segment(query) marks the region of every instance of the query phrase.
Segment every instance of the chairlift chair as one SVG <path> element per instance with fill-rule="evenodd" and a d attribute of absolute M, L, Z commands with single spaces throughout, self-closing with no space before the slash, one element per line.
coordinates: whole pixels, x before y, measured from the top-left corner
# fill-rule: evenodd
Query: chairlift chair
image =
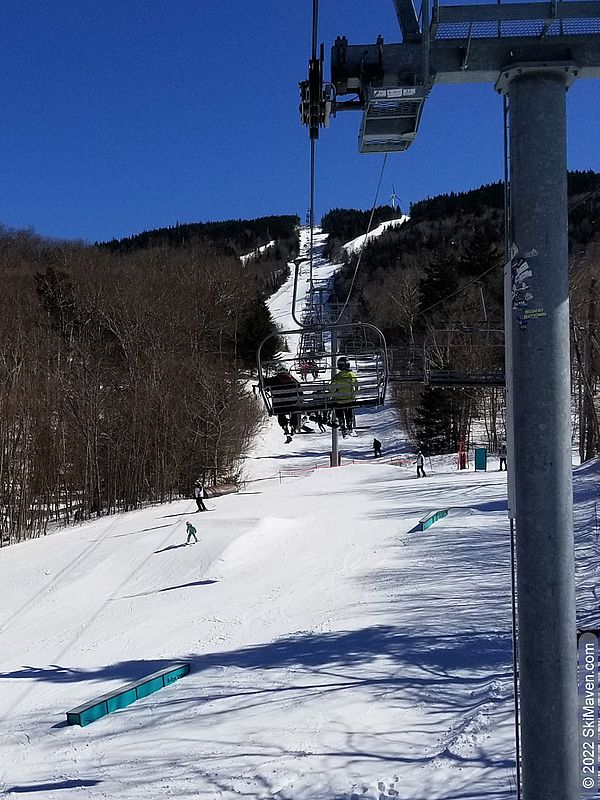
<path fill-rule="evenodd" d="M 390 381 L 407 384 L 424 384 L 424 358 L 422 345 L 413 345 L 388 348 L 389 372 Z"/>
<path fill-rule="evenodd" d="M 465 327 L 437 330 L 428 335 L 424 343 L 423 360 L 424 384 L 434 387 L 446 387 L 450 388 L 471 387 L 505 386 L 504 353 L 504 330 L 500 328 L 482 327 Z M 444 344 L 437 344 L 442 335 L 446 340 Z"/>
<path fill-rule="evenodd" d="M 332 340 L 346 332 L 369 329 L 370 348 L 362 347 L 355 352 L 326 350 L 319 353 L 319 378 L 304 383 L 298 371 L 298 354 L 285 353 L 274 359 L 264 360 L 262 354 L 266 343 L 275 336 L 288 336 L 309 333 L 305 330 L 284 331 L 269 335 L 261 342 L 257 355 L 259 390 L 269 415 L 321 412 L 327 412 L 341 408 L 380 407 L 385 401 L 388 378 L 387 349 L 384 336 L 378 328 L 366 323 L 354 323 L 334 326 L 317 330 L 330 345 Z M 353 400 L 342 405 L 336 399 L 330 385 L 331 374 L 337 371 L 337 359 L 343 354 L 350 361 L 352 370 L 357 377 L 358 388 Z M 266 380 L 283 367 L 290 372 L 297 382 L 275 386 L 269 385 Z"/>

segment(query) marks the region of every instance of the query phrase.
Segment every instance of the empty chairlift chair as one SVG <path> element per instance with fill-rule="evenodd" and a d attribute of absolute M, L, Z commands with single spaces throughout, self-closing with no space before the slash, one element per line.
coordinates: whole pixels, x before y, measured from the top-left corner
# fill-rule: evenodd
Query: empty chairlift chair
<path fill-rule="evenodd" d="M 504 331 L 500 326 L 493 328 L 458 328 L 432 331 L 427 337 L 424 346 L 424 379 L 426 384 L 432 387 L 503 387 L 505 383 L 504 356 Z"/>

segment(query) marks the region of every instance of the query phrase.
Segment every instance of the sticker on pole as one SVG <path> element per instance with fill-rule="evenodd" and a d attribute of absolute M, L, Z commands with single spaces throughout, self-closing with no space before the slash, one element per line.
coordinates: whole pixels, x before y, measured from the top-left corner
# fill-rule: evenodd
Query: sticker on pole
<path fill-rule="evenodd" d="M 530 261 L 540 255 L 535 248 L 525 254 L 521 254 L 517 246 L 513 243 L 511 247 L 511 282 L 512 310 L 521 329 L 526 329 L 529 321 L 547 316 L 543 308 L 535 307 L 531 281 L 533 272 Z"/>

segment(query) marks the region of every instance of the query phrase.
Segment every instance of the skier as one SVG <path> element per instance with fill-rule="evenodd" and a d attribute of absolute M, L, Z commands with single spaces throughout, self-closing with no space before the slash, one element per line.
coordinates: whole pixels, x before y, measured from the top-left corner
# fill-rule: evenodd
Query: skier
<path fill-rule="evenodd" d="M 264 380 L 264 386 L 270 388 L 271 392 L 271 396 L 274 402 L 274 410 L 278 411 L 274 401 L 278 400 L 280 409 L 286 404 L 286 399 L 291 405 L 297 400 L 299 383 L 290 373 L 285 365 L 278 365 L 275 375 Z M 278 423 L 286 436 L 286 444 L 291 443 L 293 432 L 299 432 L 301 425 L 301 414 L 295 412 L 289 415 L 280 410 L 277 416 Z"/>
<path fill-rule="evenodd" d="M 298 369 L 298 373 L 299 373 L 302 381 L 307 381 L 307 376 L 309 372 L 309 367 L 307 361 L 301 361 Z"/>
<path fill-rule="evenodd" d="M 374 456 L 375 458 L 380 457 L 382 453 L 381 454 L 382 443 L 376 438 L 374 438 L 372 448 L 373 446 Z"/>
<path fill-rule="evenodd" d="M 198 543 L 197 535 L 196 537 L 197 530 L 190 521 L 186 521 L 186 529 L 187 535 L 186 544 L 189 544 L 193 537 L 194 543 Z"/>
<path fill-rule="evenodd" d="M 338 425 L 341 426 L 342 436 L 344 437 L 353 429 L 353 411 L 352 404 L 354 404 L 358 390 L 358 380 L 356 375 L 351 370 L 349 361 L 344 355 L 338 359 L 337 363 L 338 373 L 331 379 L 330 388 L 335 406 L 335 413 Z"/>
<path fill-rule="evenodd" d="M 501 472 L 504 468 L 505 472 L 507 469 L 507 446 L 504 442 L 499 449 L 499 458 L 500 460 L 499 465 L 499 469 Z"/>
<path fill-rule="evenodd" d="M 309 361 L 303 360 L 300 364 L 298 371 L 301 377 L 302 381 L 306 381 L 309 374 L 313 377 L 314 381 L 318 376 L 318 367 L 313 361 Z"/>
<path fill-rule="evenodd" d="M 417 454 L 416 462 L 417 472 L 417 478 L 422 477 L 426 477 L 424 469 L 424 457 L 420 449 Z"/>
<path fill-rule="evenodd" d="M 203 485 L 200 480 L 197 480 L 195 484 L 194 491 L 194 495 L 197 506 L 197 511 L 207 511 L 203 501 L 204 493 L 204 489 Z"/>
<path fill-rule="evenodd" d="M 319 428 L 319 432 L 322 433 L 326 432 L 325 421 L 326 423 L 327 416 L 325 412 L 317 412 L 315 415 L 315 420 Z"/>

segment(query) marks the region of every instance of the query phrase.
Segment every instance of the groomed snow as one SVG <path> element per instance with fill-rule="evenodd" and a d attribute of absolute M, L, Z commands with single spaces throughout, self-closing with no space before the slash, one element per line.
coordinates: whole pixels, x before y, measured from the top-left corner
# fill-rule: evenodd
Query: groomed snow
<path fill-rule="evenodd" d="M 359 436 L 341 441 L 343 467 L 327 469 L 328 434 L 301 434 L 288 446 L 274 420 L 267 420 L 247 465 L 244 491 L 208 501 L 208 513 L 194 513 L 193 499 L 105 518 L 0 550 L 0 743 L 0 793 L 23 798 L 154 800 L 166 798 L 320 800 L 397 797 L 401 800 L 507 800 L 514 797 L 514 761 L 509 548 L 505 477 L 492 457 L 489 473 L 457 472 L 454 457 L 426 462 L 428 478 L 415 480 L 412 462 L 400 467 L 387 461 L 412 450 L 398 432 L 391 409 L 359 414 Z M 191 674 L 168 688 L 83 728 L 64 725 L 66 710 L 181 659 L 191 661 Z M 597 619 L 594 570 L 598 561 L 595 506 L 598 471 L 595 461 L 576 470 L 576 518 L 579 552 L 580 612 L 588 622 Z M 450 508 L 450 514 L 423 533 L 414 529 L 422 513 L 439 508 Z M 185 520 L 197 525 L 199 544 L 185 546 Z M 383 459 L 372 458 L 373 434 L 383 441 Z"/>
<path fill-rule="evenodd" d="M 389 220 L 382 223 L 367 234 L 364 234 L 345 244 L 342 249 L 349 254 L 353 254 L 361 249 L 367 241 L 379 236 L 388 229 L 392 227 L 397 227 L 401 225 L 409 219 L 408 215 L 403 215 L 396 219 Z"/>

